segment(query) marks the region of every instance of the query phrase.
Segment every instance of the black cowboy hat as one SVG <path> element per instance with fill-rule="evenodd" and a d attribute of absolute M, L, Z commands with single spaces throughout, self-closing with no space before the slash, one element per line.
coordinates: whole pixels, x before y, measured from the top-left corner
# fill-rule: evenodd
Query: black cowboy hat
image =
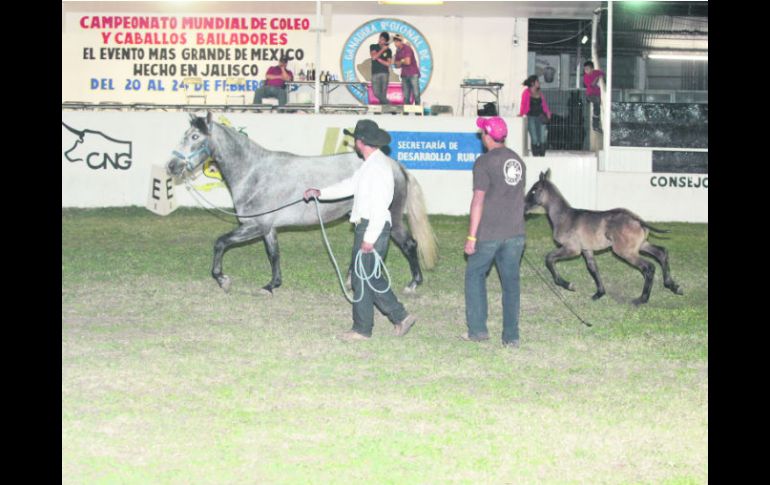
<path fill-rule="evenodd" d="M 355 139 L 359 139 L 367 145 L 378 148 L 389 144 L 391 140 L 390 135 L 385 131 L 379 128 L 375 122 L 371 120 L 361 120 L 357 122 L 354 132 L 344 129 L 344 133 L 351 136 Z"/>

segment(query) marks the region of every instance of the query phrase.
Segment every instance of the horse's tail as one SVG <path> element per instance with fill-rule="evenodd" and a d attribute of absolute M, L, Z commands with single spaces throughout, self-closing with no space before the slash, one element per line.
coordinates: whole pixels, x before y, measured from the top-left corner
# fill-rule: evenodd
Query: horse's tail
<path fill-rule="evenodd" d="M 670 231 L 671 230 L 660 229 L 650 225 L 644 221 L 640 220 L 641 225 L 646 228 L 658 233 L 669 233 Z"/>
<path fill-rule="evenodd" d="M 423 265 L 427 269 L 432 269 L 436 264 L 438 257 L 438 248 L 436 238 L 428 218 L 423 193 L 421 187 L 417 181 L 407 170 L 403 170 L 407 180 L 407 199 L 406 203 L 408 219 L 411 232 L 417 242 L 418 253 Z"/>

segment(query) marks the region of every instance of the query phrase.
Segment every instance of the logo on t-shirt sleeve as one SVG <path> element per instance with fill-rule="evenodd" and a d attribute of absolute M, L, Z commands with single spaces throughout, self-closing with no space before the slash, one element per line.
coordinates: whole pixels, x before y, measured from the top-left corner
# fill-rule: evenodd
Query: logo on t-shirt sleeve
<path fill-rule="evenodd" d="M 506 161 L 503 168 L 505 180 L 507 184 L 515 186 L 521 181 L 523 172 L 522 167 L 519 161 L 515 159 L 511 158 Z"/>

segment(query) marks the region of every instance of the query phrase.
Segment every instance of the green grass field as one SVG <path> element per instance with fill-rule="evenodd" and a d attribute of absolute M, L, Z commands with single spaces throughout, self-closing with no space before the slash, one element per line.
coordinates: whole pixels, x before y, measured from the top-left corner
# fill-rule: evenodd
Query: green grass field
<path fill-rule="evenodd" d="M 577 292 L 558 291 L 592 327 L 583 326 L 524 262 L 522 266 L 521 349 L 505 349 L 500 345 L 501 307 L 496 270 L 489 275 L 491 341 L 466 343 L 456 337 L 465 330 L 463 288 L 466 217 L 431 217 L 440 247 L 440 261 L 414 296 L 398 295 L 419 321 L 404 339 L 393 336 L 389 321 L 377 313 L 372 340 L 347 344 L 335 338 L 351 326 L 351 308 L 342 295 L 318 229 L 283 231 L 280 237 L 284 285 L 270 298 L 257 291 L 269 281 L 270 270 L 262 242 L 231 249 L 224 257 L 224 271 L 234 280 L 230 294 L 224 294 L 209 275 L 214 240 L 234 226 L 201 210 L 181 209 L 164 218 L 140 208 L 93 210 L 62 210 L 62 483 L 272 484 L 276 483 L 395 484 L 699 484 L 708 482 L 708 225 L 657 223 L 672 230 L 667 239 L 650 239 L 669 249 L 672 273 L 686 294 L 678 297 L 663 287 L 659 265 L 649 304 L 636 308 L 629 303 L 642 292 L 643 275 L 607 252 L 596 257 L 608 293 L 599 302 L 590 299 L 596 288 L 581 258 L 558 264 L 562 275 L 577 286 Z M 525 256 L 545 276 L 544 255 L 554 247 L 544 215 L 530 216 Z M 345 267 L 353 236 L 349 223 L 336 223 L 328 230 L 335 253 Z M 409 280 L 407 262 L 392 243 L 387 263 L 397 289 Z"/>

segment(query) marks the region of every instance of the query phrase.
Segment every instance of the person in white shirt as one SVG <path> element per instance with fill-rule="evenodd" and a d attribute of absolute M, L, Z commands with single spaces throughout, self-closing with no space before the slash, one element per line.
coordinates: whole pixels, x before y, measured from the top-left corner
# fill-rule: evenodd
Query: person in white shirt
<path fill-rule="evenodd" d="M 371 120 L 360 120 L 352 133 L 346 129 L 344 133 L 355 138 L 355 152 L 365 160 L 353 176 L 323 189 L 309 188 L 304 193 L 305 201 L 315 197 L 321 200 L 334 200 L 354 196 L 350 220 L 355 226 L 353 253 L 360 249 L 363 253 L 362 258 L 365 274 L 371 274 L 375 265 L 374 249 L 384 261 L 388 250 L 391 225 L 390 207 L 393 198 L 394 186 L 391 164 L 396 163 L 379 149 L 391 142 L 390 135 Z M 394 324 L 394 331 L 397 336 L 404 336 L 416 322 L 416 316 L 408 314 L 391 289 L 383 293 L 375 292 L 353 272 L 352 279 L 355 300 L 361 300 L 353 304 L 353 327 L 339 338 L 346 341 L 367 340 L 372 336 L 374 305 Z M 372 278 L 370 282 L 379 292 L 387 287 L 387 281 L 382 274 L 377 278 Z"/>

